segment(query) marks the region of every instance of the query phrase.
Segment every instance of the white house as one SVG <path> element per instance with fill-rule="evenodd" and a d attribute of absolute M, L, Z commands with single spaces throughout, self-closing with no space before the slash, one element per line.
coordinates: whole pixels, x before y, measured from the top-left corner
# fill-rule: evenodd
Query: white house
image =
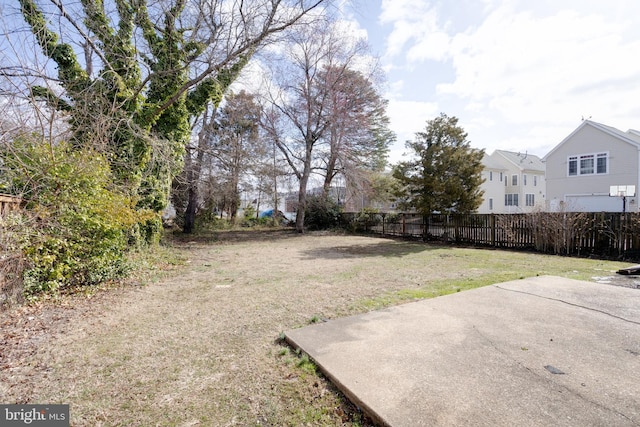
<path fill-rule="evenodd" d="M 483 167 L 482 176 L 485 179 L 481 186 L 483 193 L 483 200 L 477 211 L 479 214 L 504 213 L 504 182 L 507 170 L 502 164 L 486 153 L 482 160 Z"/>
<path fill-rule="evenodd" d="M 545 175 L 545 167 L 540 158 L 534 155 L 500 150 L 495 150 L 485 162 L 484 176 L 491 176 L 493 171 L 493 180 L 485 181 L 482 187 L 485 192 L 484 201 L 478 211 L 480 213 L 526 213 L 544 209 L 546 192 Z M 496 188 L 499 182 L 501 189 Z"/>
<path fill-rule="evenodd" d="M 552 211 L 622 212 L 624 208 L 628 212 L 638 212 L 638 197 L 630 195 L 624 199 L 620 197 L 611 197 L 609 193 L 612 186 L 632 186 L 640 189 L 640 132 L 632 130 L 626 132 L 589 120 L 584 120 L 577 128 L 545 156 L 546 170 L 548 209 Z"/>

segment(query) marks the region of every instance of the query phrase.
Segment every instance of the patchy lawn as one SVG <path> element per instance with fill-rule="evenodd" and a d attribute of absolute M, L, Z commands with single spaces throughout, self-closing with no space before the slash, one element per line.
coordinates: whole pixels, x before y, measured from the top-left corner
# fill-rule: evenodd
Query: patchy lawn
<path fill-rule="evenodd" d="M 174 239 L 152 267 L 164 271 L 161 276 L 138 273 L 141 283 L 116 287 L 90 295 L 77 294 L 0 314 L 0 403 L 69 403 L 73 426 L 271 426 L 330 425 L 365 426 L 369 424 L 304 357 L 299 357 L 281 343 L 280 332 L 318 321 L 518 278 L 546 274 L 582 279 L 606 276 L 627 264 L 604 261 L 547 256 L 524 253 L 446 247 L 379 238 L 321 233 L 300 235 L 287 231 L 255 232 L 228 232 Z"/>

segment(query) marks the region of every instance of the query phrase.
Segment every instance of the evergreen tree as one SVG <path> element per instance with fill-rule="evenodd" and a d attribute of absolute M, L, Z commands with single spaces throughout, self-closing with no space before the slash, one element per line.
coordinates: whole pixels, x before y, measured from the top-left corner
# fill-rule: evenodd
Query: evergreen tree
<path fill-rule="evenodd" d="M 395 166 L 393 175 L 401 184 L 401 188 L 397 193 L 403 208 L 408 209 L 412 208 L 423 214 L 429 214 L 434 212 L 449 213 L 469 213 L 475 211 L 482 201 L 482 192 L 479 188 L 483 181 L 481 175 L 483 167 L 481 163 L 485 150 L 471 148 L 465 130 L 458 126 L 458 119 L 441 113 L 439 117 L 427 122 L 426 131 L 416 133 L 415 141 L 407 141 L 406 146 L 417 156 L 412 160 L 402 162 Z"/>

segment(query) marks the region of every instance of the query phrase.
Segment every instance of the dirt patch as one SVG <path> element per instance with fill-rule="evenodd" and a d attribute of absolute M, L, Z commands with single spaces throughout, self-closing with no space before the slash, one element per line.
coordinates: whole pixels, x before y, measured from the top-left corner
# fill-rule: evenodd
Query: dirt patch
<path fill-rule="evenodd" d="M 620 268 L 620 264 L 502 252 L 444 248 L 394 240 L 323 233 L 300 235 L 287 231 L 257 233 L 232 232 L 177 239 L 171 249 L 188 261 L 164 280 L 137 286 L 125 286 L 92 296 L 74 295 L 61 300 L 9 311 L 0 315 L 0 403 L 70 403 L 73 426 L 132 425 L 220 426 L 247 425 L 370 425 L 311 365 L 278 340 L 283 331 L 326 319 L 357 313 L 371 308 L 366 302 L 397 294 L 410 301 L 413 291 L 450 292 L 487 283 L 496 278 L 514 279 L 521 275 L 569 273 L 568 277 L 592 277 L 595 271 L 609 271 Z"/>

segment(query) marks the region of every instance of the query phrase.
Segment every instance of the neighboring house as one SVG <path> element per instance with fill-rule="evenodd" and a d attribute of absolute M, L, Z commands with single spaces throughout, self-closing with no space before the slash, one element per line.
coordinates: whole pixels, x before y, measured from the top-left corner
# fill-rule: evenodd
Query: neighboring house
<path fill-rule="evenodd" d="M 477 211 L 479 214 L 503 213 L 505 208 L 504 203 L 505 188 L 504 181 L 506 176 L 507 170 L 501 163 L 486 153 L 482 160 L 483 167 L 482 176 L 484 181 L 480 188 L 483 192 L 483 201 Z"/>
<path fill-rule="evenodd" d="M 493 180 L 485 181 L 482 187 L 485 191 L 485 200 L 478 211 L 480 213 L 527 213 L 545 209 L 545 167 L 540 158 L 534 155 L 500 150 L 495 150 L 484 163 L 485 167 L 484 176 L 493 176 Z M 501 185 L 502 191 L 497 188 L 497 182 Z M 488 209 L 492 205 L 493 209 Z M 498 176 L 496 181 L 496 172 Z"/>
<path fill-rule="evenodd" d="M 623 201 L 621 197 L 609 197 L 610 186 L 632 185 L 640 189 L 640 132 L 632 130 L 626 132 L 585 119 L 576 129 L 545 156 L 547 184 L 548 188 L 547 193 L 548 207 L 549 211 L 616 212 L 623 212 Z M 626 197 L 624 209 L 629 212 L 638 212 L 638 197 Z"/>

